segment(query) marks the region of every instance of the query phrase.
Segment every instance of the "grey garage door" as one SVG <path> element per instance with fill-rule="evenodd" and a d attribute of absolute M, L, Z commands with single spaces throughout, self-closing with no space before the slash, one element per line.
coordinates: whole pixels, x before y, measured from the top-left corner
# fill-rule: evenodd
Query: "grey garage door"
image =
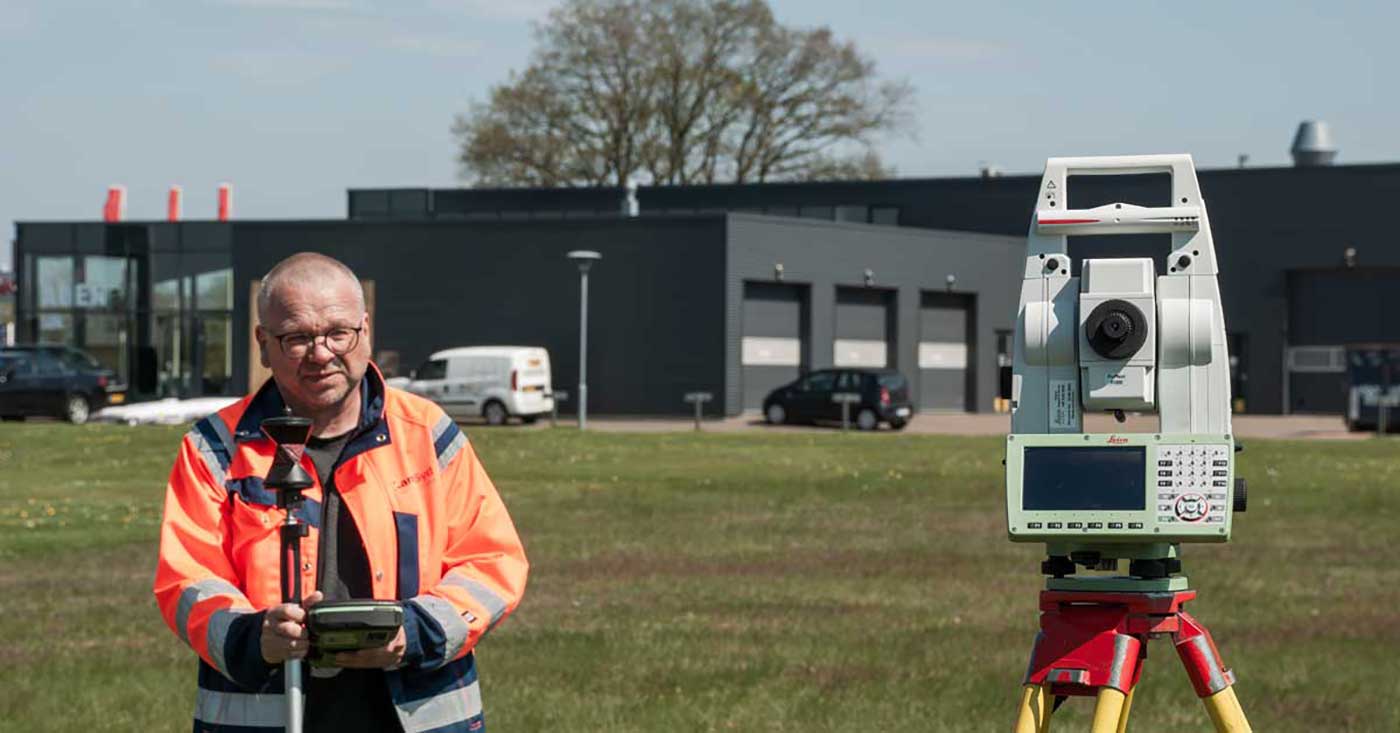
<path fill-rule="evenodd" d="M 920 409 L 964 411 L 970 409 L 969 396 L 972 387 L 971 372 L 975 360 L 971 358 L 971 335 L 975 332 L 972 323 L 972 296 L 963 294 L 924 292 L 921 297 L 918 355 L 918 401 Z"/>
<path fill-rule="evenodd" d="M 1352 343 L 1400 341 L 1400 268 L 1340 268 L 1321 270 L 1296 270 L 1288 272 L 1288 338 L 1291 345 L 1284 357 L 1289 379 L 1286 385 L 1285 410 L 1296 413 L 1343 413 L 1346 406 L 1346 378 L 1343 355 L 1344 345 Z"/>
<path fill-rule="evenodd" d="M 833 364 L 838 367 L 884 367 L 893 364 L 894 330 L 894 291 L 865 288 L 850 288 L 842 287 L 837 289 L 833 353 Z"/>
<path fill-rule="evenodd" d="M 806 331 L 808 299 L 806 286 L 769 283 L 747 282 L 744 287 L 744 301 L 742 305 L 742 330 L 741 359 L 744 408 L 749 409 L 760 408 L 764 397 L 774 388 L 797 379 L 806 360 L 802 334 Z"/>

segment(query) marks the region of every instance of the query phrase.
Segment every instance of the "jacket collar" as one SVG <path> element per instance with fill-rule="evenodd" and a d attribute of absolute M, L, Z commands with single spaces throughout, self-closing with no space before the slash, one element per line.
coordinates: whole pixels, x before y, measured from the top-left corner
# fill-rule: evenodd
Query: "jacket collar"
<path fill-rule="evenodd" d="M 385 401 L 387 392 L 383 377 L 377 366 L 371 362 L 362 380 L 360 393 L 362 402 L 359 422 L 350 443 L 357 444 L 367 438 L 369 443 L 361 450 L 389 442 L 388 428 L 384 416 Z M 237 442 L 246 442 L 264 438 L 260 425 L 264 419 L 284 415 L 285 403 L 273 379 L 269 377 L 250 400 L 234 431 L 234 437 Z"/>

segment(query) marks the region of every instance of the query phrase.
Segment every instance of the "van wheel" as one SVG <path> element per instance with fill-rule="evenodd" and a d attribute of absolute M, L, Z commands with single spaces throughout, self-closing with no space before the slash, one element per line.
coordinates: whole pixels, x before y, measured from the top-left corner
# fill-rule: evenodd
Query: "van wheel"
<path fill-rule="evenodd" d="M 873 410 L 864 407 L 858 414 L 856 418 L 856 425 L 860 430 L 869 431 L 878 429 L 879 419 Z"/>
<path fill-rule="evenodd" d="M 505 407 L 501 402 L 493 400 L 487 403 L 483 409 L 483 414 L 488 425 L 497 426 L 505 425 L 509 416 Z"/>
<path fill-rule="evenodd" d="M 87 422 L 90 415 L 90 407 L 86 398 L 81 395 L 72 395 L 68 398 L 64 415 L 67 421 L 75 425 L 81 425 Z"/>

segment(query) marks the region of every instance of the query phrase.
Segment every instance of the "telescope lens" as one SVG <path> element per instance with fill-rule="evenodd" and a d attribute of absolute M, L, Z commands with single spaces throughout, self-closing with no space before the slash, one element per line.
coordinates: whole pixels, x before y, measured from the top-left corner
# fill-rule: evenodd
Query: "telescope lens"
<path fill-rule="evenodd" d="M 1111 300 L 1099 304 L 1091 313 L 1085 324 L 1085 335 L 1092 349 L 1104 359 L 1128 359 L 1141 348 L 1146 338 L 1146 320 L 1142 312 L 1135 304 L 1122 300 Z"/>

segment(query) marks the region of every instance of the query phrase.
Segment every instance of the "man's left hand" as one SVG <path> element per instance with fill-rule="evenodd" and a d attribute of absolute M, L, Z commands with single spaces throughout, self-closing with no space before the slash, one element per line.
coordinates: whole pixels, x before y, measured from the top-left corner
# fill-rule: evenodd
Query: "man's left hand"
<path fill-rule="evenodd" d="M 371 649 L 364 649 L 353 652 L 344 652 L 334 655 L 332 664 L 336 667 L 370 669 L 388 669 L 398 667 L 402 662 L 406 647 L 406 641 L 404 631 L 401 626 L 395 638 L 384 647 Z"/>

